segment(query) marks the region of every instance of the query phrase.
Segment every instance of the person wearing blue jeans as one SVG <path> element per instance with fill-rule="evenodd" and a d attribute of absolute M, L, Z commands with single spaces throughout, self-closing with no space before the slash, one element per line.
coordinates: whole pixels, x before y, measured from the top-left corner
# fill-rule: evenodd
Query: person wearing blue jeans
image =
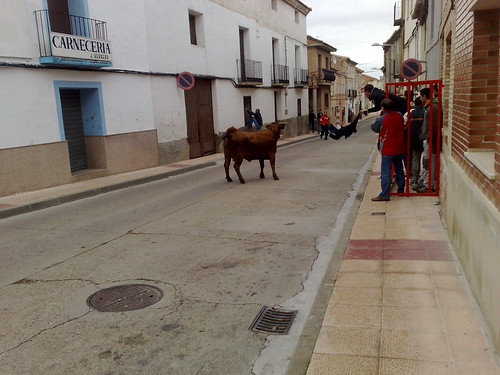
<path fill-rule="evenodd" d="M 403 166 L 403 162 L 404 154 L 392 155 L 385 155 L 381 154 L 381 191 L 378 197 L 383 197 L 389 200 L 389 196 L 391 181 L 391 174 L 392 166 L 394 165 L 395 178 L 398 188 L 397 193 L 404 193 L 405 182 L 405 178 Z"/>
<path fill-rule="evenodd" d="M 372 201 L 390 201 L 391 170 L 393 165 L 398 188 L 398 193 L 403 193 L 405 186 L 405 179 L 403 165 L 403 160 L 405 153 L 404 121 L 403 116 L 400 112 L 393 110 L 395 109 L 394 102 L 390 99 L 384 99 L 381 104 L 382 110 L 382 115 L 375 120 L 371 127 L 374 132 L 378 133 L 378 147 L 381 153 L 381 191 L 377 197 L 372 198 Z"/>

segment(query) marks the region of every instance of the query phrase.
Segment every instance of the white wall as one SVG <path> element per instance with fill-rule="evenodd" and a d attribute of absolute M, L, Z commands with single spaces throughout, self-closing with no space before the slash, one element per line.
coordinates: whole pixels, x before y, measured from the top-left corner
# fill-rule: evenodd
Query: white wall
<path fill-rule="evenodd" d="M 244 126 L 243 96 L 252 96 L 252 109 L 260 108 L 265 123 L 274 121 L 274 91 L 280 91 L 278 120 L 297 117 L 297 98 L 302 98 L 302 115 L 308 115 L 308 90 L 291 88 L 271 89 L 272 39 L 279 39 L 279 63 L 289 66 L 290 87 L 294 85 L 295 60 L 299 61 L 297 68 L 307 69 L 307 48 L 306 17 L 299 12 L 299 23 L 295 22 L 295 10 L 281 1 L 277 1 L 278 11 L 272 10 L 270 0 L 182 0 L 150 0 L 146 1 L 126 0 L 88 0 L 88 17 L 105 21 L 112 50 L 113 66 L 109 69 L 143 73 L 160 73 L 164 75 L 112 73 L 93 71 L 80 71 L 68 69 L 31 69 L 16 67 L 0 69 L 0 108 L 2 114 L 0 148 L 25 146 L 60 141 L 61 137 L 55 102 L 54 81 L 101 82 L 106 134 L 115 134 L 146 130 L 157 129 L 160 143 L 187 137 L 184 92 L 177 87 L 175 76 L 184 70 L 194 74 L 215 77 L 212 81 L 215 133 L 223 131 L 230 126 Z M 43 9 L 46 5 L 45 0 L 3 0 L 0 15 L 0 62 L 40 66 L 34 11 Z M 239 58 L 239 27 L 247 28 L 249 33 L 248 58 L 262 62 L 263 88 L 236 88 L 231 81 L 237 79 L 236 62 Z M 203 46 L 194 46 L 190 44 L 188 14 L 189 9 L 203 14 Z"/>

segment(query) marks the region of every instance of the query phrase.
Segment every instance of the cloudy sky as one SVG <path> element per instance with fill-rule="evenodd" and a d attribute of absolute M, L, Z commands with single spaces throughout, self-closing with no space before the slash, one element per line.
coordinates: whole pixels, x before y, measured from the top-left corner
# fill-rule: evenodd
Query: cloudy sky
<path fill-rule="evenodd" d="M 383 74 L 378 70 L 374 70 L 383 66 L 383 47 L 371 47 L 373 43 L 382 43 L 388 40 L 397 28 L 393 24 L 393 16 L 395 0 L 300 0 L 312 9 L 307 18 L 307 34 L 329 44 L 337 49 L 336 54 L 346 56 L 358 63 L 357 67 L 364 70 L 366 74 L 378 78 Z"/>

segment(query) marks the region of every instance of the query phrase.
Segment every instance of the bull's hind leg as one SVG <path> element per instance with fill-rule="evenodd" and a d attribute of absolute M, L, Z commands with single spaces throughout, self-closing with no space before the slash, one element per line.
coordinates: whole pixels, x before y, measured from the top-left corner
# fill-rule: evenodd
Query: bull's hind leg
<path fill-rule="evenodd" d="M 233 181 L 229 174 L 229 170 L 231 159 L 231 157 L 226 155 L 225 154 L 224 170 L 225 168 L 226 179 L 228 182 L 232 182 Z"/>
<path fill-rule="evenodd" d="M 263 173 L 264 165 L 264 160 L 265 159 L 261 158 L 259 160 L 261 170 L 260 173 L 260 178 L 265 178 L 264 171 Z"/>
<path fill-rule="evenodd" d="M 245 181 L 242 176 L 240 172 L 240 167 L 243 161 L 233 160 L 234 164 L 234 168 L 238 176 L 241 183 L 244 184 L 245 182 Z"/>
<path fill-rule="evenodd" d="M 270 163 L 274 180 L 279 180 L 279 179 L 276 173 L 275 168 L 275 154 L 271 154 L 270 157 Z"/>

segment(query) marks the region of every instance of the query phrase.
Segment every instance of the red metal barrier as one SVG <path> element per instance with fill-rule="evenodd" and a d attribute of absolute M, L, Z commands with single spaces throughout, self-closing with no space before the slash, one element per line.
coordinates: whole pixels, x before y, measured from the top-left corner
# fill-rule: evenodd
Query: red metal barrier
<path fill-rule="evenodd" d="M 425 81 L 414 81 L 387 83 L 385 88 L 386 98 L 390 94 L 395 94 L 401 96 L 406 96 L 407 101 L 406 124 L 406 143 L 405 184 L 405 193 L 389 193 L 392 195 L 413 196 L 411 195 L 423 196 L 435 196 L 439 195 L 440 175 L 441 132 L 442 126 L 442 84 L 441 80 L 429 80 Z M 411 123 L 410 119 L 411 105 L 413 101 L 424 87 L 429 87 L 431 102 L 428 107 L 429 113 L 429 135 L 427 143 L 427 155 L 422 154 L 423 159 L 427 156 L 427 170 L 428 176 L 427 181 L 427 185 L 423 187 L 423 192 L 412 191 L 410 184 L 411 153 L 410 142 L 410 135 Z M 439 117 L 435 120 L 432 108 L 434 104 L 437 104 Z M 436 153 L 432 153 L 434 140 L 437 144 Z M 434 190 L 432 187 L 433 174 L 435 179 Z M 432 135 L 436 130 L 436 136 L 435 141 Z"/>

